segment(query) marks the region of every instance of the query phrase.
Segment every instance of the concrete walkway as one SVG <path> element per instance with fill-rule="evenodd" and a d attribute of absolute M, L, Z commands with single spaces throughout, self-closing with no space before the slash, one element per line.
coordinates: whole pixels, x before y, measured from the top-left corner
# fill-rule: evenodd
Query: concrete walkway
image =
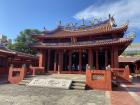
<path fill-rule="evenodd" d="M 140 105 L 140 77 L 136 78 L 133 78 L 132 83 L 133 84 L 121 84 L 121 86 L 113 89 L 113 91 L 109 91 L 93 90 L 74 90 L 56 89 L 44 87 L 33 87 L 16 85 L 5 83 L 1 83 L 0 86 L 0 105 Z M 56 75 L 58 74 L 54 74 L 52 75 L 43 75 L 39 76 L 31 77 L 31 79 L 36 78 L 56 78 L 65 79 L 78 80 L 85 81 L 85 75 L 75 74 L 64 74 Z"/>
<path fill-rule="evenodd" d="M 114 89 L 115 90 L 110 92 L 111 100 L 111 104 L 114 105 L 140 105 L 140 77 L 136 78 L 133 78 L 132 83 L 133 84 L 121 84 L 121 86 Z"/>
<path fill-rule="evenodd" d="M 0 105 L 108 105 L 107 102 L 108 104 L 106 97 L 105 91 L 89 90 L 72 90 L 58 89 L 39 87 L 32 87 L 24 86 L 9 84 L 3 84 L 5 85 L 0 85 Z"/>

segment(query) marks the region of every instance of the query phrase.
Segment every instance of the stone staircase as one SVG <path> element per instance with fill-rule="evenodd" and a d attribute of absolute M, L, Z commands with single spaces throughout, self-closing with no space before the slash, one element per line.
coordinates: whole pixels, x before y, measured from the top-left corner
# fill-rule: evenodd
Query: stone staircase
<path fill-rule="evenodd" d="M 112 80 L 112 87 L 117 87 L 121 84 L 119 82 Z"/>
<path fill-rule="evenodd" d="M 20 83 L 19 81 L 19 85 L 26 85 L 30 83 L 32 79 L 33 78 L 26 78 L 28 77 L 24 78 Z"/>
<path fill-rule="evenodd" d="M 72 80 L 72 82 L 70 88 L 70 89 L 75 90 L 85 90 L 86 88 L 86 86 L 85 81 L 76 80 Z M 33 78 L 31 77 L 25 77 L 20 83 L 19 81 L 19 85 L 24 85 L 25 86 L 31 82 Z"/>
<path fill-rule="evenodd" d="M 70 89 L 79 90 L 85 90 L 86 88 L 85 89 L 86 86 L 85 81 L 81 81 L 73 80 L 71 85 Z"/>

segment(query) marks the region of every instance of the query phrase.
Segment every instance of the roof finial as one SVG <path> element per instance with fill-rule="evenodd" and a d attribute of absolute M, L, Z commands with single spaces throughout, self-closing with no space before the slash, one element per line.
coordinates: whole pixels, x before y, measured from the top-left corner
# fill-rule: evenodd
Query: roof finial
<path fill-rule="evenodd" d="M 128 35 L 128 38 L 130 38 L 134 39 L 136 37 L 135 33 L 132 33 Z"/>
<path fill-rule="evenodd" d="M 44 25 L 43 29 L 46 31 L 47 31 L 46 27 Z"/>
<path fill-rule="evenodd" d="M 83 17 L 82 20 L 82 25 L 85 26 L 85 21 Z"/>
<path fill-rule="evenodd" d="M 127 24 L 131 23 L 129 22 L 131 21 L 127 20 Z"/>
<path fill-rule="evenodd" d="M 58 25 L 59 26 L 61 26 L 62 23 L 60 19 Z"/>
<path fill-rule="evenodd" d="M 111 16 L 109 12 L 109 19 L 111 19 Z"/>

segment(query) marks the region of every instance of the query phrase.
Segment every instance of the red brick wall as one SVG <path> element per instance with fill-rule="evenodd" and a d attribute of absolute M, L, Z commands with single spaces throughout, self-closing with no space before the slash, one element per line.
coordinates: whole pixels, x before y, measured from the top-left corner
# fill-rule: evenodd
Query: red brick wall
<path fill-rule="evenodd" d="M 108 90 L 112 90 L 112 84 L 111 80 L 112 82 L 111 71 L 109 70 L 86 70 L 86 83 L 87 87 L 92 88 L 90 89 L 95 89 Z"/>

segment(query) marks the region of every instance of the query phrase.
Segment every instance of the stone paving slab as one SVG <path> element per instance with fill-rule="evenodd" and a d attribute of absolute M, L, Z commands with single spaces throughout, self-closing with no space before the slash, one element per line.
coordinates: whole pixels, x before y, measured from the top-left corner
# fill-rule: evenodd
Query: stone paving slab
<path fill-rule="evenodd" d="M 45 87 L 58 88 L 69 89 L 71 85 L 72 81 L 72 80 L 61 79 L 49 78 L 43 79 L 39 78 L 35 78 L 26 86 L 34 86 Z"/>
<path fill-rule="evenodd" d="M 58 89 L 43 87 L 34 87 L 22 86 L 10 84 L 5 84 L 0 86 L 0 105 L 108 105 L 106 104 L 106 100 L 107 100 L 105 95 L 105 91 L 85 90 L 72 90 Z"/>
<path fill-rule="evenodd" d="M 86 76 L 83 74 L 54 74 L 48 75 L 50 74 L 47 74 L 43 75 L 38 75 L 31 77 L 32 79 L 36 78 L 45 79 L 49 78 L 62 79 L 75 80 L 79 80 L 77 81 L 81 80 L 79 81 L 85 81 L 86 80 Z"/>

